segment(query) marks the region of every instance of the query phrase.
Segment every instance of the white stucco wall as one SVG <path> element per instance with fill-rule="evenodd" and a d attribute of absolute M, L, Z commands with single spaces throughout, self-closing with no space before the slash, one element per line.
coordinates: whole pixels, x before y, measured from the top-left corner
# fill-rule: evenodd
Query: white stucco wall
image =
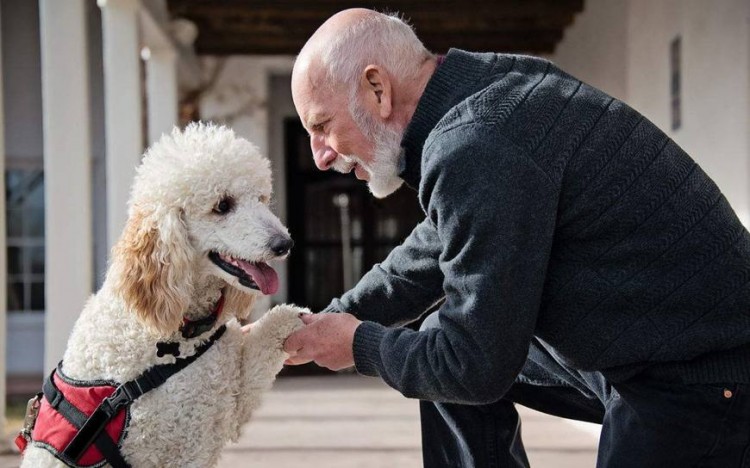
<path fill-rule="evenodd" d="M 750 225 L 750 97 L 750 1 L 740 0 L 588 0 L 582 13 L 578 15 L 554 53 L 550 58 L 567 71 L 625 101 L 655 123 L 688 152 L 719 185 L 746 226 Z M 669 50 L 671 41 L 679 35 L 682 43 L 682 127 L 672 132 L 670 123 Z"/>
<path fill-rule="evenodd" d="M 281 56 L 272 57 L 256 56 L 235 56 L 226 58 L 222 70 L 213 87 L 204 94 L 200 102 L 201 120 L 221 122 L 229 126 L 240 136 L 247 139 L 257 145 L 261 153 L 270 158 L 273 176 L 273 193 L 272 209 L 284 222 L 286 218 L 286 178 L 284 152 L 279 146 L 283 141 L 272 128 L 280 123 L 270 121 L 279 119 L 279 109 L 288 109 L 289 103 L 278 104 L 271 92 L 271 78 L 278 75 L 289 76 L 293 65 L 293 57 Z M 280 285 L 279 292 L 267 301 L 259 301 L 257 309 L 262 311 L 270 302 L 277 303 L 286 302 L 288 281 L 286 262 L 277 262 L 273 265 L 279 275 Z M 215 65 L 217 58 L 209 57 L 205 59 L 205 67 L 208 71 Z"/>
<path fill-rule="evenodd" d="M 716 182 L 725 194 L 746 226 L 750 224 L 750 143 L 747 136 L 750 125 L 750 3 L 746 0 L 714 0 L 708 3 L 700 0 L 675 0 L 665 1 L 633 0 L 629 17 L 629 103 L 664 129 L 670 128 L 669 85 L 669 43 L 680 34 L 682 43 L 682 127 L 674 132 L 669 131 L 670 136 L 692 156 Z"/>
<path fill-rule="evenodd" d="M 563 40 L 559 43 L 550 59 L 563 69 L 589 84 L 598 88 L 619 99 L 625 100 L 627 91 L 627 57 L 628 45 L 626 38 L 628 31 L 628 2 L 623 0 L 587 0 L 583 13 L 576 16 L 572 25 L 565 30 Z"/>

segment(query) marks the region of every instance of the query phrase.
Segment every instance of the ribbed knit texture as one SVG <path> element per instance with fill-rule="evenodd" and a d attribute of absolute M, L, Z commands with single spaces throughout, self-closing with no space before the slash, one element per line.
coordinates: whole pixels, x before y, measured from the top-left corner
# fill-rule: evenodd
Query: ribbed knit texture
<path fill-rule="evenodd" d="M 673 141 L 633 109 L 557 69 L 551 62 L 531 57 L 451 51 L 429 82 L 404 137 L 403 178 L 417 189 L 426 217 L 405 242 L 366 275 L 354 289 L 330 305 L 328 310 L 348 311 L 367 321 L 355 332 L 354 353 L 358 372 L 379 376 L 407 396 L 439 401 L 478 403 L 493 401 L 505 394 L 523 365 L 532 335 L 539 337 L 567 364 L 578 369 L 600 371 L 612 381 L 624 380 L 643 370 L 654 377 L 688 382 L 750 382 L 750 237 L 715 184 Z M 416 318 L 442 297 L 439 329 L 418 332 L 389 326 Z"/>

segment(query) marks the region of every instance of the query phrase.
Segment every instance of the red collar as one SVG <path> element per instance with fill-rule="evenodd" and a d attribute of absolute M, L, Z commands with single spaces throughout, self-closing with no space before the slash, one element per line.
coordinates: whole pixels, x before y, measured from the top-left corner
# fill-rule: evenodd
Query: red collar
<path fill-rule="evenodd" d="M 196 337 L 212 329 L 222 311 L 225 301 L 224 291 L 222 290 L 220 297 L 208 316 L 197 320 L 190 320 L 186 318 L 183 319 L 183 323 L 180 329 L 183 337 L 187 339 Z"/>

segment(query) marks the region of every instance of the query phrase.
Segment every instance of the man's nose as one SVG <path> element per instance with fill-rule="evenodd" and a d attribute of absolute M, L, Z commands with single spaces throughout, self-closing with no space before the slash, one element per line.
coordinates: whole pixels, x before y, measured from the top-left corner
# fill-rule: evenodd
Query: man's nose
<path fill-rule="evenodd" d="M 327 146 L 322 136 L 318 136 L 311 138 L 311 147 L 315 164 L 318 169 L 322 171 L 325 171 L 331 168 L 338 155 L 331 147 Z"/>

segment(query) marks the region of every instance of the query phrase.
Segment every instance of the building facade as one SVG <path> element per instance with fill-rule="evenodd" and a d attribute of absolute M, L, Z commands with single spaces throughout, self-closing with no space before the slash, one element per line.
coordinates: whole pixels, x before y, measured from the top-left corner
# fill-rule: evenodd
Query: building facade
<path fill-rule="evenodd" d="M 0 0 L 2 55 L 2 128 L 4 132 L 5 234 L 7 311 L 0 322 L 0 342 L 5 342 L 5 373 L 10 376 L 42 374 L 60 359 L 69 331 L 85 300 L 102 282 L 109 250 L 125 222 L 129 186 L 143 148 L 173 127 L 195 116 L 229 125 L 240 135 L 253 141 L 271 159 L 274 176 L 274 208 L 281 219 L 305 233 L 300 260 L 279 266 L 281 289 L 271 302 L 325 300 L 310 296 L 305 284 L 308 278 L 339 277 L 331 293 L 342 290 L 407 234 L 419 211 L 400 202 L 390 206 L 368 201 L 349 179 L 300 179 L 309 163 L 289 92 L 293 56 L 251 56 L 195 57 L 191 45 L 196 33 L 191 25 L 170 17 L 162 0 Z M 747 227 L 750 222 L 750 4 L 748 0 L 661 0 L 588 0 L 550 58 L 566 71 L 623 100 L 652 120 L 693 156 L 716 181 Z M 306 211 L 315 210 L 335 231 L 318 233 L 306 220 Z"/>

